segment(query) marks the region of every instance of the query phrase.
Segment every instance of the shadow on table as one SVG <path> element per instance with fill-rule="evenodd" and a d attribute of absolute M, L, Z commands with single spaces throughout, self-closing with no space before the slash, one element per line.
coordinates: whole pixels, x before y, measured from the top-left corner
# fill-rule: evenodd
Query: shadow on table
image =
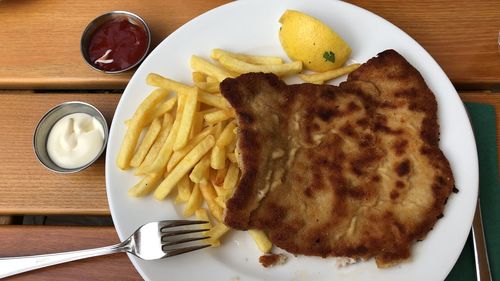
<path fill-rule="evenodd" d="M 14 224 L 33 225 L 55 225 L 78 226 L 113 226 L 112 220 L 110 216 L 71 216 L 62 215 L 58 216 L 28 216 L 16 217 L 14 220 Z"/>

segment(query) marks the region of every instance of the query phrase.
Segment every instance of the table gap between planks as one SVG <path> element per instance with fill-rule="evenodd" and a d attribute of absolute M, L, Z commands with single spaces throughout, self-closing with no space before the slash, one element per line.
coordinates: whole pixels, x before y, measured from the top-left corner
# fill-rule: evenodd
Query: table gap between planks
<path fill-rule="evenodd" d="M 3 20 L 0 36 L 0 139 L 0 223 L 12 223 L 11 215 L 109 215 L 104 179 L 104 158 L 82 173 L 71 175 L 58 175 L 45 170 L 36 160 L 31 147 L 32 133 L 40 117 L 53 106 L 64 101 L 81 100 L 96 105 L 110 122 L 120 97 L 120 90 L 125 88 L 133 72 L 116 75 L 107 75 L 91 70 L 80 57 L 79 44 L 81 33 L 90 20 L 100 14 L 113 10 L 127 10 L 137 13 L 147 21 L 153 33 L 153 47 L 184 23 L 204 12 L 228 2 L 224 0 L 121 1 L 117 0 L 106 1 L 20 0 L 0 0 L 0 16 Z M 354 0 L 350 2 L 380 15 L 405 31 L 428 50 L 451 79 L 464 101 L 494 104 L 496 111 L 500 110 L 500 97 L 496 92 L 500 87 L 500 57 L 497 40 L 500 24 L 500 1 L 408 1 L 384 0 L 378 1 Z M 49 251 L 66 251 L 100 246 L 119 242 L 113 227 L 26 226 L 0 225 L 0 235 L 4 238 L 0 251 L 1 256 L 45 253 Z M 9 280 L 75 280 L 75 275 L 80 280 L 142 280 L 124 254 L 63 265 L 17 276 Z M 499 118 L 497 114 L 497 141 L 500 137 Z M 94 89 L 110 89 L 111 93 Z"/>

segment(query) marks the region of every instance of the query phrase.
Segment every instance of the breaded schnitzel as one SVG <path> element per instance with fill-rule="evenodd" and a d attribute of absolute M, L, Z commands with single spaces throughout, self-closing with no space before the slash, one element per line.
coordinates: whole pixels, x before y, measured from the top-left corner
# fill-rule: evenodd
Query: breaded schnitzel
<path fill-rule="evenodd" d="M 236 110 L 239 129 L 238 147 L 241 153 L 240 162 L 242 176 L 233 196 L 228 200 L 224 221 L 228 226 L 242 230 L 257 228 L 264 230 L 275 245 L 291 253 L 326 257 L 331 256 L 367 259 L 374 257 L 379 267 L 388 267 L 409 258 L 412 244 L 426 235 L 442 215 L 445 203 L 455 185 L 449 163 L 439 148 L 439 127 L 437 121 L 437 104 L 434 96 L 417 70 L 395 51 L 387 50 L 365 63 L 338 86 L 305 84 L 287 85 L 272 74 L 252 73 L 224 80 L 221 84 L 221 92 Z"/>

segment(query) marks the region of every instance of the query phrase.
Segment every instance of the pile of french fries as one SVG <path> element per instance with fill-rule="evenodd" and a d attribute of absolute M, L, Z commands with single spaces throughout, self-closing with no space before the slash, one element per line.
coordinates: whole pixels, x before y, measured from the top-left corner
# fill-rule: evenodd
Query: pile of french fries
<path fill-rule="evenodd" d="M 115 164 L 122 170 L 134 169 L 135 175 L 142 176 L 141 180 L 128 190 L 128 195 L 135 197 L 141 197 L 152 193 L 156 199 L 162 200 L 175 193 L 174 204 L 184 204 L 183 216 L 188 217 L 194 216 L 209 223 L 203 226 L 211 229 L 205 235 L 210 236 L 209 241 L 214 247 L 220 245 L 220 238 L 230 230 L 223 222 L 223 214 L 226 200 L 231 197 L 238 183 L 240 172 L 238 163 L 237 136 L 237 125 L 234 111 L 220 93 L 219 85 L 224 79 L 251 72 L 273 73 L 279 76 L 286 76 L 296 74 L 305 81 L 319 84 L 355 70 L 360 65 L 351 65 L 329 72 L 313 74 L 299 74 L 302 70 L 302 63 L 297 61 L 286 63 L 279 57 L 265 56 L 253 56 L 233 53 L 215 48 L 211 53 L 212 61 L 193 55 L 190 61 L 193 84 L 187 85 L 151 72 L 147 77 L 147 84 L 156 87 L 142 102 L 136 110 L 132 118 L 126 121 L 127 130 Z M 260 250 L 265 253 L 271 250 L 272 244 L 264 233 L 258 229 L 248 231 Z"/>

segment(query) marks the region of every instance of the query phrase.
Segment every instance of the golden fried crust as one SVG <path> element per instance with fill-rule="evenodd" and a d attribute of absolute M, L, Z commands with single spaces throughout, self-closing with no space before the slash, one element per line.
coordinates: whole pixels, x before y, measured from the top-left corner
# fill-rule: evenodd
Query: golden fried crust
<path fill-rule="evenodd" d="M 256 74 L 241 75 L 238 79 L 226 79 L 220 85 L 222 93 L 227 93 L 226 97 L 236 111 L 239 129 L 238 146 L 240 153 L 240 168 L 242 172 L 238 187 L 231 199 L 227 203 L 231 211 L 227 212 L 225 216 L 226 223 L 236 229 L 248 229 L 249 225 L 250 212 L 258 207 L 259 201 L 258 196 L 265 186 L 267 176 L 265 167 L 272 152 L 283 140 L 279 137 L 286 136 L 287 128 L 282 129 L 284 134 L 280 134 L 280 124 L 285 124 L 278 119 L 287 108 L 288 98 L 288 86 L 272 75 Z"/>
<path fill-rule="evenodd" d="M 271 74 L 253 73 L 222 81 L 221 91 L 235 109 L 239 126 L 238 146 L 241 156 L 242 175 L 234 195 L 228 200 L 224 220 L 227 225 L 242 230 L 256 228 L 264 230 L 274 244 L 294 254 L 322 256 L 338 256 L 367 259 L 374 257 L 379 267 L 388 267 L 409 258 L 411 245 L 417 240 L 423 239 L 442 214 L 444 206 L 454 184 L 449 164 L 439 148 L 439 129 L 436 116 L 437 106 L 434 96 L 418 72 L 395 51 L 389 50 L 370 60 L 349 76 L 347 81 L 338 86 L 304 84 L 288 86 Z"/>

